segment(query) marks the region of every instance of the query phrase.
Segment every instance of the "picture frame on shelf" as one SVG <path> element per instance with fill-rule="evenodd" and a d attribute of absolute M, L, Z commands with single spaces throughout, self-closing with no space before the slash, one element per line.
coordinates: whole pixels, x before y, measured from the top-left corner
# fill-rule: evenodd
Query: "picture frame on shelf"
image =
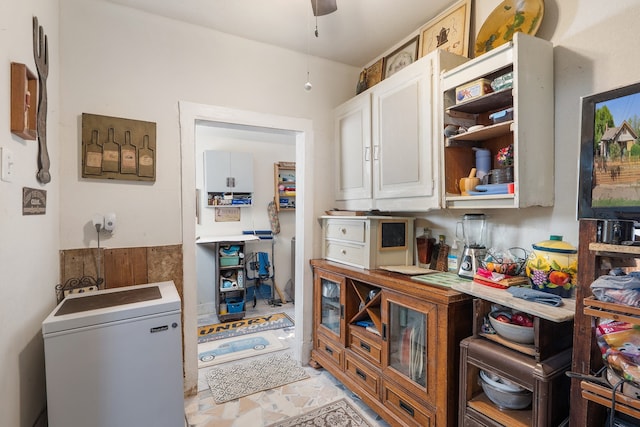
<path fill-rule="evenodd" d="M 366 87 L 367 89 L 372 87 L 381 81 L 383 77 L 384 63 L 384 57 L 381 57 L 375 62 L 366 68 Z"/>
<path fill-rule="evenodd" d="M 419 31 L 420 44 L 419 59 L 438 48 L 453 53 L 467 57 L 469 57 L 470 24 L 471 8 L 471 0 L 460 0 L 430 21 L 423 27 Z"/>
<path fill-rule="evenodd" d="M 414 62 L 418 59 L 418 52 L 419 36 L 416 36 L 394 51 L 390 54 L 384 57 L 384 69 L 382 79 L 386 79 L 387 78 Z"/>

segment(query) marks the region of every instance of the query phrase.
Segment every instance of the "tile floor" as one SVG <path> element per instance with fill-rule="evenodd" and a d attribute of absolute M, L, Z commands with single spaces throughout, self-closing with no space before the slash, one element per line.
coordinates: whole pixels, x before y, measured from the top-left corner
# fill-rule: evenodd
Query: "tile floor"
<path fill-rule="evenodd" d="M 317 370 L 307 366 L 305 368 L 310 378 L 273 389 L 261 392 L 222 404 L 217 404 L 213 401 L 206 379 L 206 372 L 213 367 L 199 369 L 198 394 L 185 400 L 185 411 L 188 427 L 254 427 L 265 426 L 309 411 L 344 397 L 360 410 L 372 426 L 389 426 L 383 420 L 325 370 Z M 258 300 L 255 309 L 248 305 L 246 317 L 253 317 L 265 314 L 283 312 L 294 319 L 294 303 L 287 303 L 280 306 L 270 306 L 266 300 Z M 295 338 L 293 328 L 286 328 L 272 331 L 281 339 L 287 342 L 290 346 Z M 198 325 L 217 323 L 216 315 L 201 315 L 198 321 Z M 226 365 L 245 362 L 250 359 L 243 359 L 238 361 L 227 362 Z M 255 357 L 267 357 L 267 354 Z"/>

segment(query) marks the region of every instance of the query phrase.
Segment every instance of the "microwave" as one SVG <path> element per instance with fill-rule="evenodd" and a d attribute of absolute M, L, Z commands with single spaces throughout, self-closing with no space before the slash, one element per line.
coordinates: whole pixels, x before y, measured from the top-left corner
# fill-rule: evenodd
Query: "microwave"
<path fill-rule="evenodd" d="M 329 260 L 367 269 L 374 269 L 381 266 L 394 265 L 413 265 L 414 231 L 414 218 L 406 217 L 380 216 L 322 216 L 323 236 L 323 258 Z"/>

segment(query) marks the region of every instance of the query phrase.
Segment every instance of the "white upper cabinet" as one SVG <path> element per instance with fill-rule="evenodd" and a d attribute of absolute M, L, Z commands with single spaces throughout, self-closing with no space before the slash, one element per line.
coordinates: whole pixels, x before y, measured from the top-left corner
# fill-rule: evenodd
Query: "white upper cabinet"
<path fill-rule="evenodd" d="M 553 47 L 550 42 L 518 32 L 512 42 L 500 46 L 443 74 L 442 85 L 444 119 L 439 129 L 451 124 L 463 126 L 468 131 L 448 137 L 440 135 L 443 145 L 441 161 L 444 166 L 441 182 L 442 206 L 446 208 L 519 208 L 531 206 L 552 206 L 554 201 L 554 98 L 553 75 Z M 472 191 L 470 195 L 462 195 L 459 186 L 460 179 L 468 176 L 472 168 L 476 168 L 474 148 L 490 152 L 490 170 L 496 170 L 495 174 L 490 175 L 488 185 Z M 464 87 L 477 82 L 483 78 L 488 84 L 503 76 L 512 76 L 512 84 L 489 93 L 461 101 L 456 98 Z M 496 158 L 500 149 L 513 145 L 512 194 L 501 182 L 492 182 L 503 171 Z M 472 95 L 473 90 L 467 90 L 466 95 Z"/>
<path fill-rule="evenodd" d="M 342 209 L 357 210 L 377 209 L 383 211 L 425 211 L 439 207 L 440 199 L 438 180 L 439 172 L 439 129 L 441 111 L 439 82 L 440 70 L 454 67 L 466 59 L 443 51 L 435 51 L 408 66 L 342 105 L 335 110 L 336 175 L 336 206 Z"/>
<path fill-rule="evenodd" d="M 370 93 L 363 93 L 340 106 L 335 111 L 335 133 L 334 137 L 336 153 L 336 169 L 338 173 L 336 179 L 336 200 L 370 200 L 372 195 L 371 142 L 371 114 Z M 364 202 L 362 209 L 371 208 Z"/>
<path fill-rule="evenodd" d="M 251 153 L 207 150 L 204 153 L 204 173 L 205 187 L 207 199 L 206 206 L 227 206 L 242 207 L 251 206 L 252 202 L 253 182 L 253 158 Z"/>

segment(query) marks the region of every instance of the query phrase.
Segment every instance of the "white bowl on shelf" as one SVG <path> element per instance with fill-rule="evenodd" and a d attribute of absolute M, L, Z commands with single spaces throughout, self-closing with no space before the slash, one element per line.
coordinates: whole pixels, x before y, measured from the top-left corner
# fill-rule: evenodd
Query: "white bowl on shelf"
<path fill-rule="evenodd" d="M 481 386 L 488 399 L 501 409 L 525 409 L 531 405 L 533 393 L 527 390 L 519 391 L 506 391 L 493 385 L 495 382 L 489 383 L 486 375 L 484 375 L 482 370 L 479 377 Z"/>
<path fill-rule="evenodd" d="M 523 344 L 530 344 L 534 343 L 534 328 L 499 321 L 494 316 L 500 312 L 491 312 L 488 317 L 491 325 L 497 334 L 511 341 Z"/>

